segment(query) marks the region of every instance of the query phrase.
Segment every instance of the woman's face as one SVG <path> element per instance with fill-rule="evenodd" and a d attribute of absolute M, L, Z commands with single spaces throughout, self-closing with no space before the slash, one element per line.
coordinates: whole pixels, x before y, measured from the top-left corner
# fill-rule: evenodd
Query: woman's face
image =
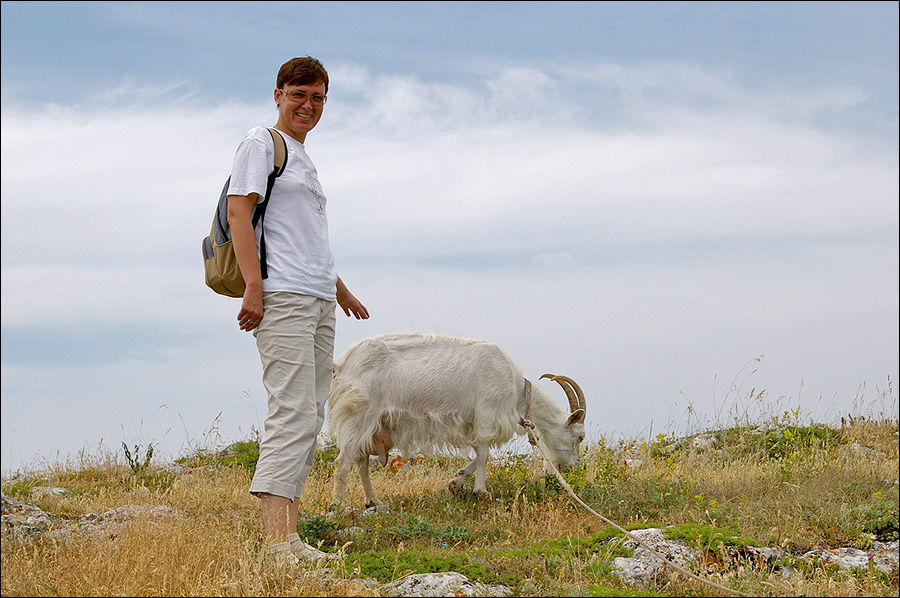
<path fill-rule="evenodd" d="M 284 131 L 302 143 L 305 142 L 306 134 L 316 126 L 322 116 L 325 100 L 325 83 L 318 83 L 310 85 L 286 85 L 274 92 L 276 105 L 278 105 L 279 117 L 276 127 Z"/>

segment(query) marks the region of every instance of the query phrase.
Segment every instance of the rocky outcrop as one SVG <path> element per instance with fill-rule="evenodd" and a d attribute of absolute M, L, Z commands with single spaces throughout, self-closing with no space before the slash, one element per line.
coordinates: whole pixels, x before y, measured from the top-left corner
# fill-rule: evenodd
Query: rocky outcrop
<path fill-rule="evenodd" d="M 136 520 L 144 521 L 154 526 L 160 522 L 183 516 L 174 508 L 164 505 L 128 505 L 99 514 L 93 513 L 86 514 L 73 521 L 66 520 L 58 516 L 48 513 L 33 505 L 12 499 L 2 495 L 2 524 L 3 532 L 18 537 L 29 537 L 45 533 L 58 540 L 66 540 L 74 536 L 98 536 L 110 538 L 116 537 L 123 525 Z"/>
<path fill-rule="evenodd" d="M 409 575 L 401 579 L 383 586 L 380 592 L 382 596 L 404 596 L 427 597 L 459 596 L 498 597 L 508 596 L 512 594 L 511 588 L 501 585 L 488 585 L 472 581 L 460 573 L 451 571 L 447 572 Z"/>
<path fill-rule="evenodd" d="M 853 548 L 845 548 L 818 550 L 809 551 L 800 557 L 805 561 L 813 563 L 817 562 L 843 570 L 848 570 L 856 568 L 867 569 L 871 567 L 878 571 L 886 573 L 897 572 L 900 567 L 900 545 L 899 541 L 887 542 L 873 541 L 870 550 L 861 550 Z"/>
<path fill-rule="evenodd" d="M 789 554 L 779 548 L 745 546 L 740 548 L 724 547 L 712 559 L 680 542 L 666 539 L 663 530 L 658 528 L 649 528 L 630 532 L 654 551 L 665 557 L 667 561 L 700 575 L 720 572 L 724 569 L 733 568 L 734 563 L 749 563 L 781 570 L 782 575 L 791 576 L 793 569 L 789 567 L 781 567 L 777 564 Z M 811 564 L 819 563 L 843 570 L 858 568 L 867 569 L 871 567 L 878 571 L 890 574 L 898 572 L 898 559 L 900 548 L 897 541 L 889 542 L 873 541 L 870 549 L 866 551 L 852 548 L 808 551 L 799 558 Z M 631 557 L 619 557 L 614 559 L 612 567 L 614 574 L 627 583 L 641 585 L 664 579 L 671 571 L 670 567 L 644 546 L 629 538 L 623 542 L 624 547 L 635 550 Z"/>
<path fill-rule="evenodd" d="M 96 537 L 115 538 L 125 524 L 139 520 L 152 526 L 184 516 L 175 509 L 164 505 L 127 505 L 122 507 L 97 514 L 92 513 L 81 516 L 75 523 L 61 527 L 50 532 L 51 536 L 59 540 L 65 540 L 76 536 L 83 537 Z"/>
<path fill-rule="evenodd" d="M 627 583 L 636 584 L 643 584 L 664 580 L 671 571 L 670 566 L 655 555 L 648 548 L 665 557 L 667 562 L 698 574 L 711 573 L 730 568 L 734 562 L 750 563 L 771 566 L 786 553 L 778 548 L 762 548 L 747 546 L 740 548 L 724 547 L 716 554 L 716 559 L 712 559 L 681 542 L 667 539 L 664 530 L 659 528 L 649 528 L 641 530 L 635 530 L 630 533 L 639 538 L 643 545 L 628 537 L 622 545 L 635 551 L 631 557 L 619 557 L 613 560 L 612 569 L 615 575 Z"/>
<path fill-rule="evenodd" d="M 9 498 L 1 494 L 2 498 L 2 515 L 0 519 L 3 532 L 20 537 L 28 537 L 46 532 L 52 527 L 63 521 L 60 517 L 45 512 L 36 506 Z"/>
<path fill-rule="evenodd" d="M 669 567 L 643 545 L 636 542 L 629 537 L 622 545 L 635 551 L 632 557 L 618 557 L 614 559 L 612 566 L 613 572 L 622 579 L 631 583 L 642 584 L 657 580 L 666 575 Z M 688 570 L 694 571 L 698 562 L 699 553 L 681 543 L 670 541 L 665 538 L 662 529 L 649 528 L 630 532 L 645 544 L 661 555 L 665 556 L 668 561 Z"/>

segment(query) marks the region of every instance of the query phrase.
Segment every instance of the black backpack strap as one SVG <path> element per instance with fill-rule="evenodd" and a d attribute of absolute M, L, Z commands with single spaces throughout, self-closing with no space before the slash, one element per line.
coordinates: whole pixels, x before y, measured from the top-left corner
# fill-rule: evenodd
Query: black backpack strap
<path fill-rule="evenodd" d="M 273 139 L 275 150 L 273 170 L 268 177 L 266 193 L 264 201 L 257 204 L 252 221 L 254 229 L 258 223 L 262 224 L 273 186 L 276 178 L 280 176 L 285 170 L 287 162 L 287 150 L 285 141 L 281 134 L 274 128 L 267 128 Z M 265 239 L 265 231 L 264 226 L 261 226 L 260 237 L 260 266 L 262 279 L 268 278 Z"/>

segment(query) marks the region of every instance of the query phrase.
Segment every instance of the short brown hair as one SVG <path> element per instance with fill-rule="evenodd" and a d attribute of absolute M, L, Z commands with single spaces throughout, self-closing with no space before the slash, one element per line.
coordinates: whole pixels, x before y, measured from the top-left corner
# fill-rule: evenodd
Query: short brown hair
<path fill-rule="evenodd" d="M 327 72 L 319 60 L 309 56 L 299 58 L 292 58 L 281 66 L 278 73 L 276 81 L 276 88 L 281 89 L 286 85 L 314 85 L 320 83 L 324 83 L 326 94 L 328 89 L 328 76 Z"/>

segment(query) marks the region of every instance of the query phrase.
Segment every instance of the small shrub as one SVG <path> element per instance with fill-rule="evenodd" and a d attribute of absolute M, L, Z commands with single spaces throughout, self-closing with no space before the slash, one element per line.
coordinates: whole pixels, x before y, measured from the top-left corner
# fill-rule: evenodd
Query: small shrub
<path fill-rule="evenodd" d="M 568 494 L 553 473 L 537 473 L 536 469 L 528 456 L 515 456 L 507 466 L 491 468 L 488 474 L 488 491 L 492 497 L 507 501 L 523 496 L 532 502 L 539 502 L 547 498 Z M 576 493 L 589 488 L 587 468 L 585 463 L 576 466 L 561 472 L 563 477 Z"/>
<path fill-rule="evenodd" d="M 873 534 L 879 537 L 889 537 L 898 533 L 898 504 L 896 501 L 885 499 L 882 492 L 875 492 L 873 499 L 869 504 L 861 506 L 863 525 L 863 530 L 868 533 Z"/>
<path fill-rule="evenodd" d="M 707 525 L 690 523 L 664 529 L 664 535 L 670 540 L 681 540 L 702 550 L 713 552 L 717 552 L 723 544 L 739 548 L 749 545 L 759 544 L 756 540 L 746 536 L 737 529 L 728 527 L 727 528 L 715 527 Z"/>
<path fill-rule="evenodd" d="M 651 457 L 659 459 L 660 458 L 664 459 L 670 457 L 678 447 L 678 440 L 670 435 L 662 433 L 656 435 L 655 439 L 646 444 Z"/>
<path fill-rule="evenodd" d="M 153 444 L 148 444 L 143 460 L 140 460 L 138 456 L 140 451 L 139 445 L 135 444 L 133 455 L 126 443 L 122 441 L 122 446 L 125 458 L 130 468 L 135 475 L 142 475 L 148 468 L 153 455 Z"/>
<path fill-rule="evenodd" d="M 425 517 L 409 516 L 405 524 L 389 528 L 388 532 L 393 535 L 406 539 L 410 539 L 424 535 L 432 535 L 436 532 L 434 528 Z"/>
<path fill-rule="evenodd" d="M 388 533 L 396 537 L 404 539 L 411 539 L 424 536 L 432 536 L 438 539 L 450 542 L 455 542 L 467 540 L 471 538 L 471 531 L 466 527 L 453 524 L 448 525 L 442 529 L 435 527 L 424 517 L 409 516 L 404 525 L 393 526 L 388 529 Z"/>
<path fill-rule="evenodd" d="M 297 533 L 307 542 L 316 546 L 319 542 L 331 542 L 338 528 L 338 525 L 321 517 L 312 517 L 312 518 L 298 522 Z"/>
<path fill-rule="evenodd" d="M 591 454 L 589 460 L 586 459 L 586 465 L 595 471 L 594 478 L 594 484 L 598 484 L 615 485 L 619 486 L 624 485 L 628 477 L 629 471 L 628 467 L 623 458 L 613 450 L 607 448 L 602 443 L 600 448 Z M 605 442 L 601 438 L 601 443 Z"/>
<path fill-rule="evenodd" d="M 494 498 L 509 502 L 521 495 L 526 497 L 533 502 L 537 502 L 544 498 L 545 492 L 543 479 L 538 479 L 527 456 L 516 455 L 510 458 L 504 466 L 491 467 L 488 471 L 488 477 L 487 486 L 489 494 Z"/>
<path fill-rule="evenodd" d="M 570 468 L 560 472 L 561 475 L 572 490 L 577 494 L 588 487 L 587 467 L 582 463 L 581 465 Z M 550 473 L 546 475 L 544 483 L 545 490 L 548 495 L 554 495 L 567 494 L 567 492 L 554 474 Z"/>
<path fill-rule="evenodd" d="M 764 436 L 764 450 L 770 459 L 786 458 L 807 452 L 813 449 L 824 449 L 833 440 L 838 440 L 838 432 L 823 425 L 816 424 L 809 426 L 802 427 L 796 426 L 786 426 L 766 432 Z"/>
<path fill-rule="evenodd" d="M 449 541 L 461 541 L 470 539 L 471 534 L 468 528 L 464 526 L 459 526 L 451 524 L 436 534 L 440 538 Z"/>
<path fill-rule="evenodd" d="M 315 454 L 313 470 L 322 475 L 331 476 L 334 470 L 334 463 L 338 455 L 339 451 L 336 444 L 336 439 L 333 437 L 325 437 L 323 445 L 318 447 Z"/>
<path fill-rule="evenodd" d="M 2 490 L 5 495 L 12 497 L 16 496 L 23 497 L 29 497 L 34 487 L 41 486 L 46 484 L 45 480 L 26 477 L 22 477 L 3 485 Z"/>
<path fill-rule="evenodd" d="M 255 468 L 259 458 L 259 442 L 250 440 L 235 442 L 217 456 L 215 460 L 217 464 L 225 466 L 237 466 L 246 469 L 252 474 L 255 472 Z"/>

